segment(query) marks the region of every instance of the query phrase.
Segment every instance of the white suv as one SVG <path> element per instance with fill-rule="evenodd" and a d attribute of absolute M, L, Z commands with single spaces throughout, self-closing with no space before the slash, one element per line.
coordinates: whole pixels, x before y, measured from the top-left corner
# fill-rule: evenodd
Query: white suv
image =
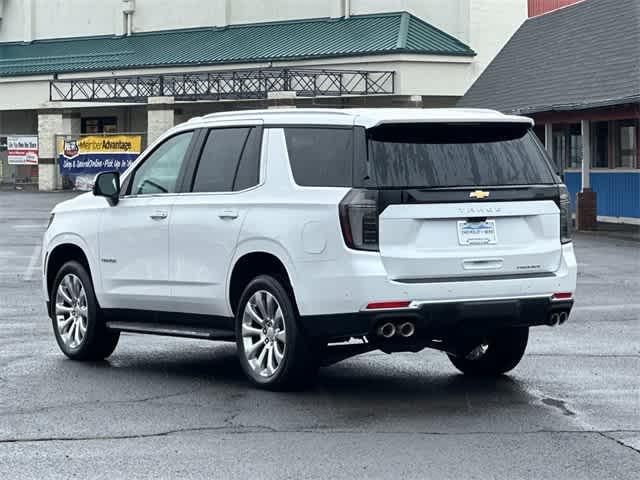
<path fill-rule="evenodd" d="M 114 351 L 121 331 L 236 341 L 241 365 L 252 383 L 269 388 L 286 388 L 312 378 L 317 368 L 371 350 L 416 352 L 428 346 L 446 352 L 458 369 L 467 374 L 496 375 L 514 368 L 524 354 L 530 326 L 563 324 L 571 310 L 576 282 L 576 262 L 571 241 L 568 195 L 532 131 L 532 120 L 485 110 L 441 109 L 296 109 L 223 113 L 197 118 L 173 128 L 148 148 L 122 177 L 112 172 L 98 174 L 93 191 L 57 205 L 44 238 L 43 286 L 57 341 L 64 354 L 78 360 L 105 358 Z"/>

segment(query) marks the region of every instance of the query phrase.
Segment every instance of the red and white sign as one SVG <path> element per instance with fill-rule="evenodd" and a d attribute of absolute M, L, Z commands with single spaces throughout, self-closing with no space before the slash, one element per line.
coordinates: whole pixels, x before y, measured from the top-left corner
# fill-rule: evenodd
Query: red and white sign
<path fill-rule="evenodd" d="M 7 139 L 8 163 L 16 165 L 38 165 L 38 136 L 9 136 Z"/>

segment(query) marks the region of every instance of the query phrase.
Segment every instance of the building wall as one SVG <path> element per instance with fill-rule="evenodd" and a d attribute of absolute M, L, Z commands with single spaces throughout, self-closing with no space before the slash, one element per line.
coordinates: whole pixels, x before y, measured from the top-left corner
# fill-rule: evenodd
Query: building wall
<path fill-rule="evenodd" d="M 530 17 L 540 15 L 556 9 L 571 5 L 583 0 L 528 0 L 528 13 Z"/>
<path fill-rule="evenodd" d="M 613 170 L 603 171 L 591 171 L 590 176 L 590 186 L 597 196 L 597 214 L 602 220 L 611 221 L 615 220 L 627 223 L 640 223 L 640 175 L 640 171 L 630 169 L 626 171 L 617 171 Z M 573 210 L 575 211 L 575 201 L 577 193 L 581 190 L 581 173 L 577 171 L 564 172 L 564 180 L 569 191 Z"/>
<path fill-rule="evenodd" d="M 559 112 L 547 112 L 534 115 L 538 126 L 551 125 L 552 138 L 550 144 L 549 152 L 558 169 L 563 173 L 563 177 L 570 194 L 572 209 L 576 209 L 576 194 L 582 190 L 582 175 L 584 152 L 588 150 L 590 154 L 589 177 L 589 187 L 597 195 L 596 212 L 599 221 L 640 224 L 640 104 L 629 104 L 621 106 L 579 111 Z M 583 135 L 581 121 L 589 120 L 589 132 L 588 141 Z"/>
<path fill-rule="evenodd" d="M 0 78 L 0 111 L 5 110 L 17 110 L 43 108 L 48 107 L 49 95 L 49 85 L 48 78 L 37 79 L 28 78 L 22 78 L 15 81 L 10 81 Z"/>
<path fill-rule="evenodd" d="M 478 53 L 471 77 L 468 81 L 470 85 L 527 17 L 527 0 L 350 0 L 350 14 L 355 15 L 385 12 L 408 11 L 468 44 Z M 133 31 L 138 32 L 195 27 L 323 17 L 339 17 L 344 15 L 344 0 L 135 0 L 136 11 L 133 16 Z M 98 35 L 122 35 L 124 31 L 124 19 L 120 0 L 8 0 L 0 26 L 0 42 Z"/>
<path fill-rule="evenodd" d="M 355 69 L 396 71 L 395 84 L 397 94 L 442 97 L 459 97 L 463 95 L 471 82 L 472 70 L 470 60 L 460 57 L 425 56 L 411 55 L 388 55 L 390 56 L 352 57 L 345 59 L 337 59 L 282 62 L 274 62 L 274 66 L 301 66 L 315 68 Z M 49 76 L 43 76 L 37 79 L 30 77 L 0 78 L 0 111 L 5 110 L 53 108 L 95 108 L 99 105 L 73 103 L 65 104 L 49 102 Z M 184 71 L 182 67 L 143 70 L 136 70 L 136 74 L 155 73 L 175 73 Z M 113 75 L 130 75 L 131 71 L 83 73 L 81 77 L 101 77 Z M 223 69 L 229 66 L 194 67 L 190 71 Z M 240 68 L 265 67 L 267 64 L 241 64 L 233 67 Z M 78 75 L 65 75 L 60 78 L 71 78 Z"/>
<path fill-rule="evenodd" d="M 0 136 L 4 135 L 19 134 L 33 134 L 37 133 L 37 116 L 36 112 L 28 110 L 21 110 L 17 111 L 10 111 L 6 112 L 0 111 Z"/>
<path fill-rule="evenodd" d="M 133 28 L 136 32 L 205 26 L 220 26 L 235 24 L 322 17 L 339 17 L 344 15 L 344 0 L 157 0 L 135 0 L 136 9 L 133 18 Z M 123 18 L 121 0 L 7 0 L 4 12 L 4 16 L 0 29 L 0 42 L 93 35 L 118 35 L 123 33 Z M 494 0 L 351 0 L 351 15 L 387 12 L 408 11 L 432 23 L 464 41 L 469 38 L 469 13 L 471 4 L 493 4 Z M 509 3 L 521 5 L 526 9 L 526 0 L 509 0 Z M 32 30 L 32 35 L 25 37 L 27 30 Z M 502 8 L 495 14 L 503 14 Z"/>
<path fill-rule="evenodd" d="M 469 88 L 491 62 L 527 18 L 527 5 L 522 1 L 488 0 L 471 0 L 468 43 L 476 51 L 477 55 L 474 61 Z"/>

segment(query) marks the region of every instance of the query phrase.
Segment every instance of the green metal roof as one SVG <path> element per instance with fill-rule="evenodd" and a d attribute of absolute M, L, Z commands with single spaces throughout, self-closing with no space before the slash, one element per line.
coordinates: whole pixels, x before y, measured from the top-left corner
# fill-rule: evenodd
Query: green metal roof
<path fill-rule="evenodd" d="M 354 16 L 347 18 L 332 19 L 326 18 L 228 26 L 223 28 L 211 27 L 193 29 L 137 33 L 127 37 L 104 36 L 34 41 L 30 43 L 0 43 L 0 76 L 12 76 L 157 67 L 161 66 L 230 64 L 269 61 L 403 53 L 474 56 L 475 52 L 459 40 L 416 17 L 405 12 Z"/>

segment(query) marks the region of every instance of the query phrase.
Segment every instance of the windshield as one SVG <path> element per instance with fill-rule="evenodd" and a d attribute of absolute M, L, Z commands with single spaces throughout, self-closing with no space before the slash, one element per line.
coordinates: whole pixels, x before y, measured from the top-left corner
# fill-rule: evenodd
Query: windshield
<path fill-rule="evenodd" d="M 395 124 L 378 126 L 368 131 L 368 155 L 373 167 L 379 187 L 398 187 L 415 188 L 548 184 L 555 184 L 555 177 L 528 124 L 413 124 L 409 125 Z"/>

